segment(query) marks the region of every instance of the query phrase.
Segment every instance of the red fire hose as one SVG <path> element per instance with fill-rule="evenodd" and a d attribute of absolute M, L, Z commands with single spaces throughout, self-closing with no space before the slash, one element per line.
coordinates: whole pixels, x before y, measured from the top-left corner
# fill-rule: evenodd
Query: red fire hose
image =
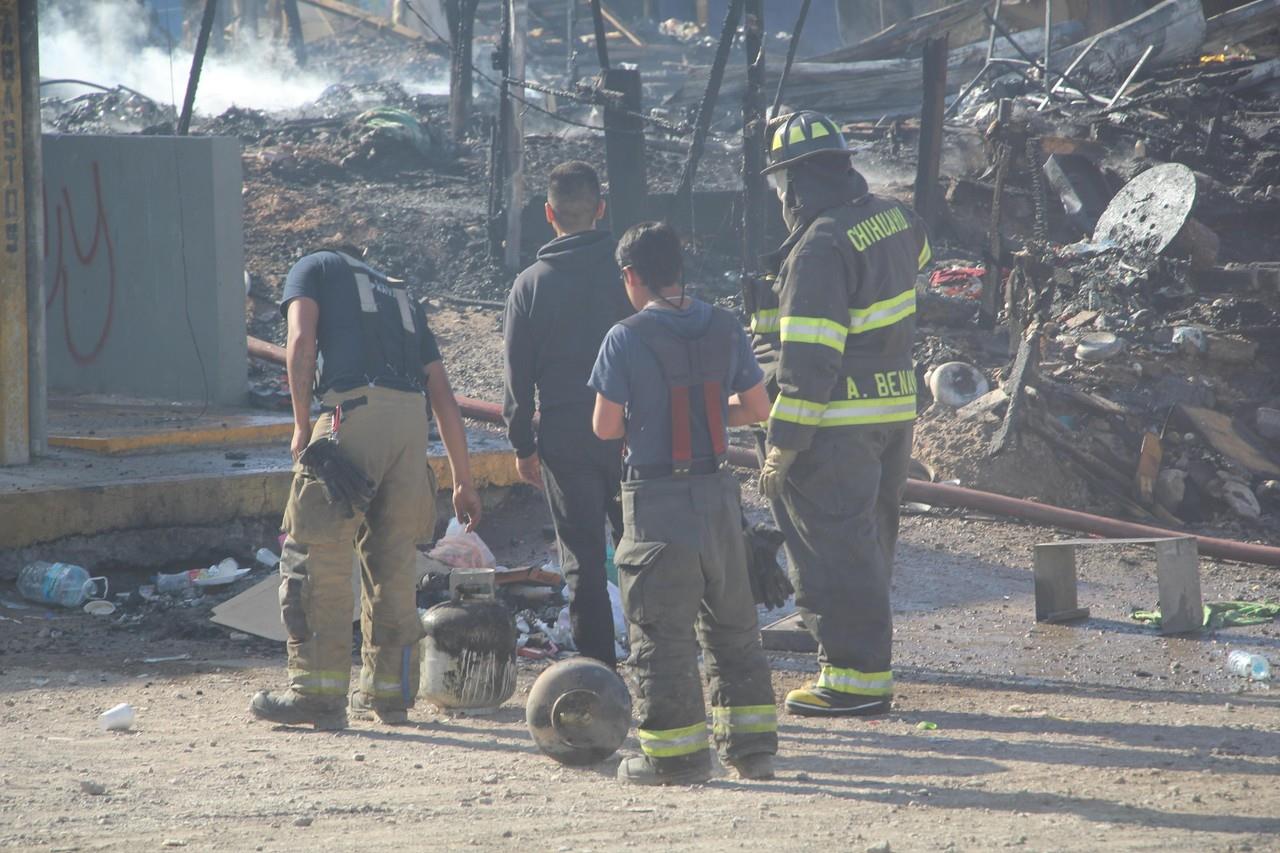
<path fill-rule="evenodd" d="M 1020 519 L 1047 526 L 1068 529 L 1102 537 L 1121 538 L 1186 536 L 1186 533 L 1117 520 L 988 492 L 917 480 L 908 480 L 905 493 L 906 499 L 932 504 L 971 509 Z M 1231 540 L 1195 535 L 1200 553 L 1210 557 L 1280 567 L 1280 548 Z M 458 395 L 457 400 L 464 417 L 488 423 L 503 423 L 501 406 Z M 279 364 L 285 364 L 285 352 L 282 347 L 252 337 L 248 339 L 250 356 Z M 757 468 L 758 462 L 754 453 L 744 448 L 733 447 L 728 450 L 728 460 L 738 467 Z"/>

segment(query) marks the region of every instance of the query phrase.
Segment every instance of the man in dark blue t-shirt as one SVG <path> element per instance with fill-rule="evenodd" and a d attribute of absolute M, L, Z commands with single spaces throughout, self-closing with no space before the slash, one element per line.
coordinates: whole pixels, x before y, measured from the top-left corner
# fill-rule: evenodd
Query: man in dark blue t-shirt
<path fill-rule="evenodd" d="M 759 422 L 768 415 L 767 395 L 743 328 L 730 313 L 684 296 L 680 238 L 669 226 L 642 222 L 623 235 L 616 252 L 630 299 L 638 313 L 614 326 L 603 343 L 589 383 L 597 393 L 593 424 L 599 439 L 625 438 L 628 448 L 622 492 L 624 533 L 615 555 L 632 647 L 629 663 L 637 685 L 638 734 L 644 755 L 622 761 L 617 779 L 630 784 L 690 784 L 709 779 L 711 769 L 706 716 L 698 666 L 699 637 L 710 684 L 715 743 L 724 761 L 746 779 L 771 778 L 777 726 L 769 669 L 761 647 L 741 524 L 741 498 L 737 479 L 722 467 L 727 447 L 726 427 Z"/>
<path fill-rule="evenodd" d="M 434 530 L 436 481 L 427 461 L 431 409 L 435 413 L 452 470 L 454 513 L 474 528 L 482 509 L 471 480 L 465 430 L 437 345 L 420 307 L 412 302 L 403 286 L 361 261 L 358 248 L 313 253 L 296 262 L 286 281 L 281 306 L 288 323 L 287 362 L 295 425 L 292 447 L 295 475 L 282 526 L 286 534 L 280 563 L 282 617 L 287 631 L 289 689 L 282 694 L 258 693 L 250 704 L 253 715 L 274 722 L 334 729 L 346 727 L 351 660 L 352 552 L 354 543 L 362 568 L 362 665 L 358 689 L 350 697 L 350 709 L 360 716 L 375 715 L 385 723 L 404 723 L 417 695 L 421 628 L 416 605 L 416 544 Z M 313 394 L 321 397 L 322 415 L 311 425 Z"/>

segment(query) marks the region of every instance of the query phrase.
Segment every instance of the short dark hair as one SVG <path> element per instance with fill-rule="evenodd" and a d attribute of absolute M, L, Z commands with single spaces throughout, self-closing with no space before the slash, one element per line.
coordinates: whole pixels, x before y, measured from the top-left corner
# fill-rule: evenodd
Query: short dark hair
<path fill-rule="evenodd" d="M 619 267 L 632 267 L 646 287 L 655 292 L 681 282 L 683 271 L 682 242 L 678 233 L 669 224 L 650 221 L 637 224 L 628 229 L 619 241 L 616 251 L 616 259 Z"/>
<path fill-rule="evenodd" d="M 562 228 L 569 230 L 586 230 L 592 226 L 601 198 L 601 187 L 598 173 L 591 165 L 583 161 L 576 160 L 558 164 L 549 174 L 547 199 Z"/>

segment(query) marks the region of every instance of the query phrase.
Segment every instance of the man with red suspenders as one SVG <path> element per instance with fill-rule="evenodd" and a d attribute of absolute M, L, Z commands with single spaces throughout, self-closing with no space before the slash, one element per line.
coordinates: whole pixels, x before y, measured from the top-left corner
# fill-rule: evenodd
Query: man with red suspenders
<path fill-rule="evenodd" d="M 731 313 L 684 296 L 680 238 L 669 226 L 645 222 L 630 229 L 620 241 L 616 255 L 636 314 L 614 326 L 605 338 L 589 384 L 598 393 L 592 426 L 602 440 L 625 438 L 627 445 L 622 492 L 624 533 L 616 553 L 623 603 L 630 626 L 630 668 L 637 685 L 638 734 L 644 755 L 625 759 L 618 768 L 619 781 L 632 784 L 691 784 L 707 780 L 711 773 L 708 730 L 698 667 L 699 645 L 703 651 L 711 694 L 714 742 L 724 761 L 746 779 L 771 778 L 777 743 L 777 721 L 769 670 L 761 647 L 742 534 L 739 484 L 722 466 L 727 446 L 726 426 L 753 424 L 768 416 L 768 399 L 745 333 Z"/>

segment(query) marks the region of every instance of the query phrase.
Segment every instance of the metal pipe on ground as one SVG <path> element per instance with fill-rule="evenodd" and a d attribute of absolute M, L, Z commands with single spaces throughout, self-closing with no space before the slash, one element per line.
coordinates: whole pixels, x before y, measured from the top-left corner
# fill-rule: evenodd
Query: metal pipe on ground
<path fill-rule="evenodd" d="M 908 480 L 903 499 L 992 513 L 1044 525 L 1110 538 L 1181 537 L 1188 533 L 1123 521 L 978 490 L 918 480 Z M 1280 567 L 1280 548 L 1211 537 L 1195 535 L 1200 554 L 1210 557 Z M 457 401 L 464 416 L 481 422 L 499 424 L 504 423 L 500 405 L 459 395 Z M 249 336 L 249 355 L 281 365 L 285 363 L 285 348 Z M 740 468 L 759 468 L 758 459 L 753 451 L 740 447 L 730 447 L 727 452 L 727 461 Z"/>

